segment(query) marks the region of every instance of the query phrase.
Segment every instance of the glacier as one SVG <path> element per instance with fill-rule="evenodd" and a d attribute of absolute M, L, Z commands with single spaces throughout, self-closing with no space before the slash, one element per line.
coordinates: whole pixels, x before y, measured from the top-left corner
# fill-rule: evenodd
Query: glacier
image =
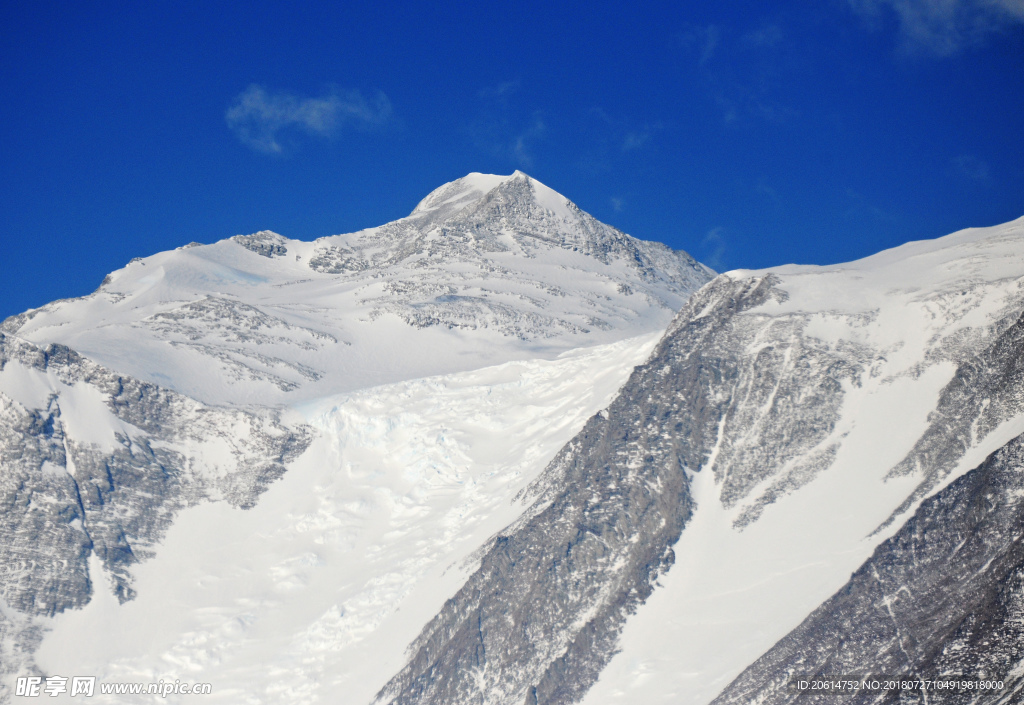
<path fill-rule="evenodd" d="M 325 407 L 307 409 L 309 425 L 320 431 L 309 450 L 245 512 L 225 503 L 205 503 L 182 511 L 151 558 L 133 570 L 136 599 L 124 604 L 100 590 L 86 607 L 59 615 L 35 656 L 46 673 L 90 673 L 106 681 L 149 682 L 172 676 L 217 684 L 207 701 L 289 703 L 345 701 L 367 702 L 402 664 L 405 649 L 423 623 L 457 589 L 477 548 L 525 509 L 515 497 L 590 415 L 608 404 L 632 367 L 642 362 L 657 340 L 657 334 L 562 354 L 557 360 L 517 361 L 473 371 L 380 386 L 324 401 Z"/>
<path fill-rule="evenodd" d="M 722 276 L 734 285 L 764 276 L 777 277 L 771 288 L 780 294 L 748 312 L 750 364 L 767 350 L 798 375 L 807 342 L 839 353 L 838 358 L 857 371 L 834 390 L 834 418 L 801 456 L 783 463 L 754 456 L 754 468 L 735 467 L 731 458 L 793 445 L 794 427 L 806 423 L 809 415 L 791 407 L 780 414 L 778 375 L 751 368 L 739 384 L 753 384 L 764 375 L 773 383 L 748 411 L 754 415 L 730 435 L 731 416 L 727 411 L 704 465 L 716 478 L 697 472 L 694 493 L 698 509 L 676 548 L 677 564 L 623 633 L 620 650 L 584 703 L 650 702 L 709 703 L 734 677 L 846 583 L 849 577 L 903 521 L 888 522 L 895 511 L 904 521 L 920 500 L 979 464 L 1024 430 L 1024 406 L 1005 408 L 987 424 L 989 432 L 961 443 L 943 431 L 942 468 L 927 462 L 916 472 L 896 471 L 918 455 L 921 440 L 931 438 L 947 414 L 940 413 L 943 389 L 956 379 L 958 367 L 972 360 L 1013 325 L 1024 310 L 1024 218 L 995 228 L 968 230 L 932 241 L 911 243 L 855 262 L 829 267 L 779 267 L 767 272 L 730 272 Z M 731 502 L 729 476 L 737 470 L 757 481 Z M 981 410 L 968 409 L 968 427 L 990 406 L 977 397 Z M 1005 393 L 1022 398 L 1017 382 L 1003 385 Z M 801 395 L 813 380 L 804 378 L 795 387 Z M 803 464 L 834 445 L 822 461 Z M 837 367 L 825 365 L 820 372 L 834 376 Z M 761 517 L 745 526 L 752 509 Z M 681 316 L 672 328 L 688 322 Z"/>

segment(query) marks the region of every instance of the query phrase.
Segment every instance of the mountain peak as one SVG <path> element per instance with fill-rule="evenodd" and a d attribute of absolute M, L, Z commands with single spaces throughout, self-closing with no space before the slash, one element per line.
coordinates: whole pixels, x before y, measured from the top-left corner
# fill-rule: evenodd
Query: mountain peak
<path fill-rule="evenodd" d="M 528 189 L 530 200 L 545 210 L 552 212 L 559 217 L 571 217 L 577 208 L 564 196 L 521 171 L 517 170 L 506 176 L 474 172 L 439 187 L 426 196 L 410 214 L 409 218 L 418 218 L 427 217 L 431 220 L 445 219 L 483 200 L 494 191 L 523 192 Z"/>
<path fill-rule="evenodd" d="M 518 171 L 508 175 L 469 174 L 434 191 L 406 218 L 365 230 L 302 242 L 266 230 L 208 245 L 155 254 L 112 274 L 95 294 L 36 310 L 6 324 L 4 329 L 36 344 L 61 343 L 117 371 L 214 404 L 290 404 L 385 383 L 488 366 L 530 356 L 555 356 L 568 349 L 617 341 L 662 329 L 690 294 L 711 278 L 712 273 L 685 253 L 658 243 L 640 241 L 600 222 L 545 185 Z"/>

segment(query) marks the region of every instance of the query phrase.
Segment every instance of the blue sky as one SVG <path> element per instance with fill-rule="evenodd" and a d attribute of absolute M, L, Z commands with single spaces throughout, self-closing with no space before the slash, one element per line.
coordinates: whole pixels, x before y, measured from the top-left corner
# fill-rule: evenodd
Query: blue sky
<path fill-rule="evenodd" d="M 1024 0 L 833 0 L 768 3 L 731 0 L 718 3 L 428 3 L 267 3 L 157 2 L 5 3 L 0 11 L 0 165 L 0 318 L 58 298 L 86 294 L 128 260 L 194 241 L 206 242 L 267 228 L 301 240 L 375 225 L 406 215 L 432 188 L 472 171 L 507 174 L 519 168 L 564 194 L 593 215 L 638 237 L 685 249 L 717 269 L 847 261 L 904 242 L 1024 216 Z"/>

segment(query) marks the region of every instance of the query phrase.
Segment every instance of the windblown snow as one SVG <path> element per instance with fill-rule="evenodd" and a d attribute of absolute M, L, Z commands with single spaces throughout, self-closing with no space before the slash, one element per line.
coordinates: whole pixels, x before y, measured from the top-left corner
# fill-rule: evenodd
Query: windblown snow
<path fill-rule="evenodd" d="M 16 673 L 95 675 L 103 682 L 149 682 L 176 678 L 217 684 L 206 702 L 294 703 L 367 701 L 402 664 L 408 642 L 472 569 L 474 552 L 526 507 L 514 499 L 590 416 L 607 405 L 635 365 L 643 362 L 679 305 L 714 273 L 682 252 L 631 237 L 597 221 L 550 188 L 519 172 L 509 176 L 472 174 L 433 191 L 407 218 L 376 228 L 302 243 L 267 231 L 135 259 L 88 296 L 56 302 L 4 321 L 0 330 L 0 409 L 4 414 L 0 453 L 16 459 L 19 475 L 0 479 L 3 500 L 14 509 L 3 535 L 17 537 L 2 596 L 37 605 L 32 615 L 0 602 L 0 703 L 9 698 Z M 75 518 L 59 554 L 37 527 L 65 520 Z M 60 578 L 59 560 L 76 560 L 76 580 Z M 138 696 L 100 696 L 96 702 L 139 702 Z M 60 588 L 43 610 L 40 599 L 54 580 Z M 88 458 L 87 472 L 76 468 L 76 458 Z M 41 500 L 53 508 L 31 513 Z"/>

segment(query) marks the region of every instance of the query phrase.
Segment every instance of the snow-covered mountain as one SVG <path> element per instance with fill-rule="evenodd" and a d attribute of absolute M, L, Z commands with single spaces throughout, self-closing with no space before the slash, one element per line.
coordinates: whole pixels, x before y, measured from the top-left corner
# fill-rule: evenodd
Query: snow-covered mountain
<path fill-rule="evenodd" d="M 220 701 L 309 702 L 329 677 L 369 698 L 400 665 L 403 649 L 425 619 L 405 618 L 454 589 L 452 563 L 463 560 L 524 508 L 511 501 L 591 414 L 607 404 L 632 367 L 642 361 L 679 305 L 713 273 L 684 253 L 633 238 L 598 222 L 546 186 L 518 172 L 507 177 L 472 174 L 432 192 L 409 217 L 374 229 L 304 243 L 265 232 L 153 255 L 114 273 L 90 296 L 57 302 L 3 321 L 0 333 L 0 700 L 7 700 L 14 674 L 71 672 L 124 680 L 158 680 L 164 668 L 217 682 Z M 390 618 L 397 632 L 377 637 L 377 626 Z M 383 645 L 367 651 L 363 640 L 383 639 Z M 254 641 L 247 624 L 265 632 Z"/>
<path fill-rule="evenodd" d="M 690 257 L 603 226 L 545 187 L 518 172 L 509 178 L 473 174 L 433 192 L 405 219 L 371 230 L 301 244 L 267 232 L 156 255 L 113 274 L 95 294 L 8 319 L 0 336 L 0 571 L 0 668 L 8 691 L 16 674 L 97 675 L 101 682 L 206 681 L 211 695 L 160 697 L 161 702 L 553 705 L 921 702 L 913 692 L 812 693 L 791 687 L 794 675 L 954 675 L 1002 681 L 999 693 L 929 692 L 928 703 L 1015 703 L 1024 695 L 1024 451 L 1024 220 L 900 247 L 844 265 L 711 273 Z M 140 703 L 138 696 L 97 694 L 95 702 Z"/>
<path fill-rule="evenodd" d="M 108 277 L 95 293 L 78 299 L 58 301 L 5 321 L 3 331 L 38 345 L 60 343 L 109 368 L 213 404 L 293 405 L 332 394 L 391 382 L 483 367 L 516 359 L 552 358 L 567 350 L 611 342 L 661 329 L 690 293 L 710 278 L 711 271 L 686 254 L 657 243 L 638 240 L 599 222 L 544 185 L 517 171 L 511 177 L 471 174 L 433 191 L 405 218 L 376 228 L 301 243 L 267 231 L 204 245 L 195 244 L 136 260 Z"/>
<path fill-rule="evenodd" d="M 937 240 L 911 243 L 853 263 L 829 267 L 793 267 L 723 274 L 689 301 L 650 361 L 625 388 L 674 377 L 683 400 L 664 399 L 676 409 L 644 434 L 680 457 L 689 499 L 696 507 L 673 547 L 674 565 L 620 635 L 619 650 L 582 702 L 746 703 L 819 702 L 822 694 L 794 690 L 787 682 L 790 675 L 944 673 L 973 678 L 996 675 L 1007 682 L 1003 697 L 977 701 L 1017 703 L 1022 684 L 1020 650 L 980 638 L 968 648 L 958 647 L 955 631 L 999 601 L 1020 607 L 1023 595 L 1006 576 L 1023 567 L 1004 551 L 1020 542 L 1019 509 L 1024 472 L 1014 449 L 1024 428 L 1024 344 L 1020 332 L 1024 306 L 1024 218 L 998 227 L 963 231 Z M 997 669 L 944 668 L 941 655 L 1002 661 Z M 827 694 L 828 702 L 877 702 L 878 693 Z M 918 529 L 953 502 L 961 502 L 934 531 Z M 949 693 L 931 694 L 929 703 L 962 702 Z"/>

